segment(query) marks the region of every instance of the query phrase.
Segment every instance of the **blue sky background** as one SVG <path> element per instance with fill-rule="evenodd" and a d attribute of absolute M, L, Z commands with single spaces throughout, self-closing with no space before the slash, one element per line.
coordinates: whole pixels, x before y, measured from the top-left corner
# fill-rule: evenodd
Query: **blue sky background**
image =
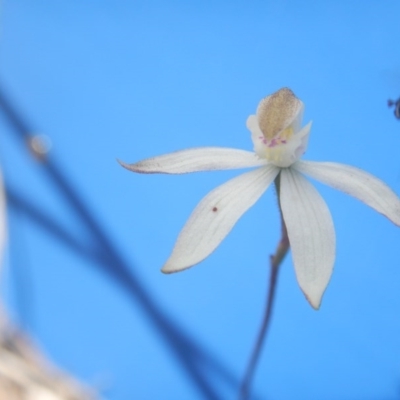
<path fill-rule="evenodd" d="M 56 163 L 99 222 L 128 267 L 162 313 L 214 357 L 233 375 L 231 384 L 205 363 L 198 369 L 218 399 L 234 399 L 261 320 L 267 288 L 269 254 L 274 251 L 281 230 L 274 192 L 270 190 L 240 221 L 216 252 L 201 264 L 185 272 L 167 276 L 159 273 L 179 232 L 195 205 L 207 192 L 241 171 L 190 174 L 183 176 L 136 175 L 121 168 L 115 158 L 130 162 L 180 149 L 201 146 L 225 146 L 251 150 L 252 144 L 245 123 L 261 98 L 286 85 L 307 105 L 303 122 L 314 121 L 305 159 L 344 162 L 370 171 L 400 193 L 400 124 L 386 104 L 388 98 L 400 97 L 400 4 L 396 1 L 191 1 L 52 1 L 4 0 L 1 5 L 0 28 L 0 85 L 35 132 L 48 135 L 52 144 L 49 159 Z M 290 256 L 281 267 L 272 327 L 255 379 L 255 399 L 391 400 L 400 398 L 400 230 L 383 217 L 350 197 L 317 184 L 332 212 L 337 232 L 337 257 L 334 273 L 318 313 L 308 305 L 296 282 Z M 53 360 L 79 378 L 100 388 L 107 399 L 196 399 L 211 398 L 176 355 L 160 326 L 156 326 L 140 299 L 99 268 L 99 264 L 76 254 L 10 203 L 9 214 L 9 249 L 5 259 L 3 293 L 11 314 L 24 325 Z M 43 165 L 33 160 L 0 111 L 1 163 L 7 186 L 62 225 L 80 243 L 95 246 L 86 227 L 53 185 Z"/>

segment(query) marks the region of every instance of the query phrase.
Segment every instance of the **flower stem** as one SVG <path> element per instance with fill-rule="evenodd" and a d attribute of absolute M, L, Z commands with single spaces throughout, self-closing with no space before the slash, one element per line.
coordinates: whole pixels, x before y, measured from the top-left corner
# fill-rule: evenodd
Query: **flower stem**
<path fill-rule="evenodd" d="M 269 330 L 273 307 L 274 304 L 279 267 L 287 253 L 289 249 L 289 243 L 286 226 L 284 222 L 279 200 L 280 190 L 280 176 L 279 174 L 275 181 L 275 185 L 277 193 L 282 228 L 281 237 L 274 255 L 270 255 L 270 271 L 269 290 L 267 298 L 265 311 L 261 326 L 243 379 L 240 389 L 239 396 L 239 400 L 245 400 L 249 399 L 250 393 L 250 387 L 263 345 Z"/>

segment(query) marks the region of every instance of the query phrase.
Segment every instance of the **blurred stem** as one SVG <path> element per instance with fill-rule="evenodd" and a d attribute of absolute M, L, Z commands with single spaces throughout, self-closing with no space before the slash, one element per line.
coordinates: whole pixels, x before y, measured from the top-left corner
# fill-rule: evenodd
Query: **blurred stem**
<path fill-rule="evenodd" d="M 264 316 L 262 322 L 247 368 L 240 388 L 239 397 L 240 400 L 249 400 L 251 383 L 254 375 L 264 342 L 268 333 L 270 325 L 276 290 L 277 279 L 280 265 L 284 259 L 289 249 L 289 243 L 286 226 L 284 222 L 280 202 L 280 173 L 274 181 L 278 198 L 278 202 L 281 220 L 281 238 L 274 254 L 270 256 L 270 267 L 269 290 L 266 302 L 266 306 Z"/>

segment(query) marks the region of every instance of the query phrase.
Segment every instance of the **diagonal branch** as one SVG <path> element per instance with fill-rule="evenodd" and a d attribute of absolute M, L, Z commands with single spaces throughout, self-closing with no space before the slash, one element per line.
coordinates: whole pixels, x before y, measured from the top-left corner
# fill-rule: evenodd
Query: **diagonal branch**
<path fill-rule="evenodd" d="M 210 382 L 211 378 L 216 379 L 209 371 L 214 371 L 219 373 L 221 379 L 233 387 L 237 385 L 237 379 L 231 371 L 213 355 L 203 348 L 178 325 L 176 321 L 172 320 L 147 291 L 134 272 L 130 263 L 123 258 L 110 237 L 105 233 L 91 209 L 79 194 L 67 177 L 63 169 L 50 157 L 41 158 L 41 164 L 50 181 L 64 197 L 85 226 L 97 245 L 98 250 L 102 255 L 95 265 L 112 278 L 118 285 L 124 289 L 131 300 L 140 305 L 156 330 L 181 363 L 183 369 L 206 399 L 221 399 L 215 388 Z M 4 92 L 0 88 L 0 107 L 17 136 L 21 139 L 24 147 L 31 141 L 31 130 L 5 96 Z M 31 208 L 29 211 L 31 216 L 46 229 L 57 233 L 58 239 L 65 240 L 68 245 L 83 254 L 88 251 L 77 245 L 65 231 L 47 219 L 40 215 Z M 18 199 L 12 193 L 15 205 Z M 19 200 L 19 207 L 23 205 Z M 28 212 L 28 206 L 24 210 Z"/>

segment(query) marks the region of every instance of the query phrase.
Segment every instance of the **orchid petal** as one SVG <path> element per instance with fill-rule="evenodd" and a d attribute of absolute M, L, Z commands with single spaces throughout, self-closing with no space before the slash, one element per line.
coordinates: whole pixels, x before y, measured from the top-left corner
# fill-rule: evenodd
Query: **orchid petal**
<path fill-rule="evenodd" d="M 178 174 L 211 170 L 221 170 L 245 168 L 265 165 L 268 161 L 259 159 L 253 152 L 237 149 L 217 147 L 202 147 L 183 150 L 143 160 L 133 164 L 129 164 L 119 161 L 120 164 L 125 168 L 132 171 L 142 173 L 155 173 Z"/>
<path fill-rule="evenodd" d="M 395 224 L 400 226 L 400 199 L 385 183 L 372 175 L 360 169 L 350 166 L 342 164 L 329 162 L 321 162 L 299 161 L 293 166 L 299 171 L 323 183 L 348 194 L 360 200 L 388 218 Z"/>
<path fill-rule="evenodd" d="M 266 148 L 265 139 L 262 132 L 259 127 L 258 122 L 256 115 L 250 115 L 247 120 L 246 123 L 247 128 L 250 130 L 252 139 L 254 146 L 254 151 L 259 157 L 264 158 L 265 158 L 265 154 Z"/>
<path fill-rule="evenodd" d="M 293 261 L 298 282 L 307 299 L 315 310 L 319 308 L 322 296 L 331 276 L 335 258 L 335 232 L 331 214 L 325 202 L 313 185 L 309 182 L 298 172 L 291 168 L 281 170 L 280 189 L 280 202 L 292 252 Z"/>
<path fill-rule="evenodd" d="M 231 230 L 239 219 L 260 197 L 274 180 L 280 170 L 272 165 L 267 166 L 245 173 L 216 188 L 203 198 L 193 212 L 180 234 L 170 257 L 162 269 L 162 272 L 169 273 L 179 271 L 190 267 L 198 263 L 211 254 Z"/>

